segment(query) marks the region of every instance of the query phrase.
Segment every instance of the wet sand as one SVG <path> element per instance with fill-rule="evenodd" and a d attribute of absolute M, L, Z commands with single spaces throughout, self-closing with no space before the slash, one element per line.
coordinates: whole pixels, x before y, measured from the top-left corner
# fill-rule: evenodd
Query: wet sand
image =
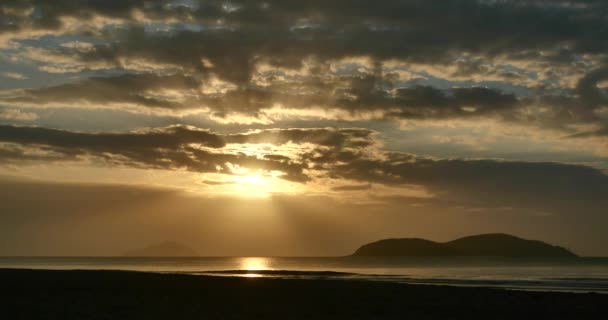
<path fill-rule="evenodd" d="M 0 310 L 2 319 L 408 319 L 603 319 L 608 309 L 608 295 L 588 293 L 530 292 L 494 289 L 400 284 L 366 281 L 241 278 L 117 271 L 61 271 L 0 269 Z"/>

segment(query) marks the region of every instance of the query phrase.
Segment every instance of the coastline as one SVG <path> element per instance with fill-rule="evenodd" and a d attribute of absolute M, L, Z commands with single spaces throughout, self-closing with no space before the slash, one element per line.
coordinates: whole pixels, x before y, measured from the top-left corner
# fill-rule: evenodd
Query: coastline
<path fill-rule="evenodd" d="M 469 287 L 458 287 L 435 285 L 419 285 L 357 280 L 254 278 L 242 277 L 229 277 L 125 271 L 0 269 L 0 279 L 4 289 L 1 294 L 3 313 L 11 319 L 35 319 L 42 318 L 75 319 L 189 319 L 197 318 L 226 319 L 396 319 L 411 317 L 429 319 L 459 318 L 464 319 L 478 318 L 507 319 L 536 317 L 558 319 L 593 319 L 601 317 L 608 302 L 608 295 L 589 293 L 538 292 Z"/>

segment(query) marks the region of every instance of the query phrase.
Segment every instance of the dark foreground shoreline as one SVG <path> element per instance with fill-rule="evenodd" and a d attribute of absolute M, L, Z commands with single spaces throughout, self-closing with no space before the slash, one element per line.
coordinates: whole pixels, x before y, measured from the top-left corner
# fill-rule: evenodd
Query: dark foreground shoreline
<path fill-rule="evenodd" d="M 63 271 L 0 269 L 0 314 L 3 319 L 407 319 L 601 319 L 605 317 L 608 304 L 608 295 L 588 293 L 529 292 L 481 288 L 414 285 L 366 281 L 239 278 L 118 271 Z"/>

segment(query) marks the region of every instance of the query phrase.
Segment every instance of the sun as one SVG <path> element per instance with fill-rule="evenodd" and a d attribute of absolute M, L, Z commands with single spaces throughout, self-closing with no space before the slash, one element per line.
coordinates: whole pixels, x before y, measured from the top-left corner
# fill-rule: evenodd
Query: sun
<path fill-rule="evenodd" d="M 243 176 L 236 178 L 237 183 L 243 185 L 262 185 L 267 183 L 267 180 L 263 177 L 258 174 L 252 174 Z"/>
<path fill-rule="evenodd" d="M 267 197 L 273 191 L 275 187 L 275 183 L 272 179 L 272 177 L 267 177 L 259 173 L 251 173 L 238 176 L 234 177 L 234 189 L 238 192 L 240 196 L 253 197 Z"/>
<path fill-rule="evenodd" d="M 213 193 L 218 195 L 233 196 L 249 198 L 267 198 L 277 194 L 293 194 L 306 191 L 305 186 L 292 181 L 289 181 L 283 178 L 285 174 L 278 171 L 270 171 L 242 169 L 229 175 L 210 173 L 198 176 L 198 180 L 202 182 L 193 187 L 194 192 L 204 193 L 206 195 Z"/>
<path fill-rule="evenodd" d="M 238 185 L 245 186 L 257 186 L 264 185 L 268 183 L 268 180 L 259 174 L 249 174 L 238 177 L 236 177 L 235 181 Z"/>

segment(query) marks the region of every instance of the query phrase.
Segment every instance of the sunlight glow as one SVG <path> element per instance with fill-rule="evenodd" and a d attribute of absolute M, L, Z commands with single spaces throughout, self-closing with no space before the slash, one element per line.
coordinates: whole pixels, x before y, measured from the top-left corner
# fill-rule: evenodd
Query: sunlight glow
<path fill-rule="evenodd" d="M 243 275 L 243 277 L 250 278 L 258 278 L 262 277 L 262 275 L 253 273 L 250 273 Z"/>
<path fill-rule="evenodd" d="M 247 185 L 258 185 L 267 183 L 266 179 L 256 174 L 250 174 L 252 175 L 247 175 L 240 177 L 236 178 L 237 183 Z"/>
<path fill-rule="evenodd" d="M 251 258 L 242 258 L 240 262 L 241 268 L 243 270 L 253 271 L 268 270 L 270 269 L 268 265 L 268 259 L 264 258 L 253 257 Z"/>
<path fill-rule="evenodd" d="M 272 191 L 276 190 L 275 181 L 272 177 L 264 177 L 262 174 L 249 174 L 238 176 L 234 178 L 234 188 L 241 196 L 252 197 L 267 197 Z"/>

